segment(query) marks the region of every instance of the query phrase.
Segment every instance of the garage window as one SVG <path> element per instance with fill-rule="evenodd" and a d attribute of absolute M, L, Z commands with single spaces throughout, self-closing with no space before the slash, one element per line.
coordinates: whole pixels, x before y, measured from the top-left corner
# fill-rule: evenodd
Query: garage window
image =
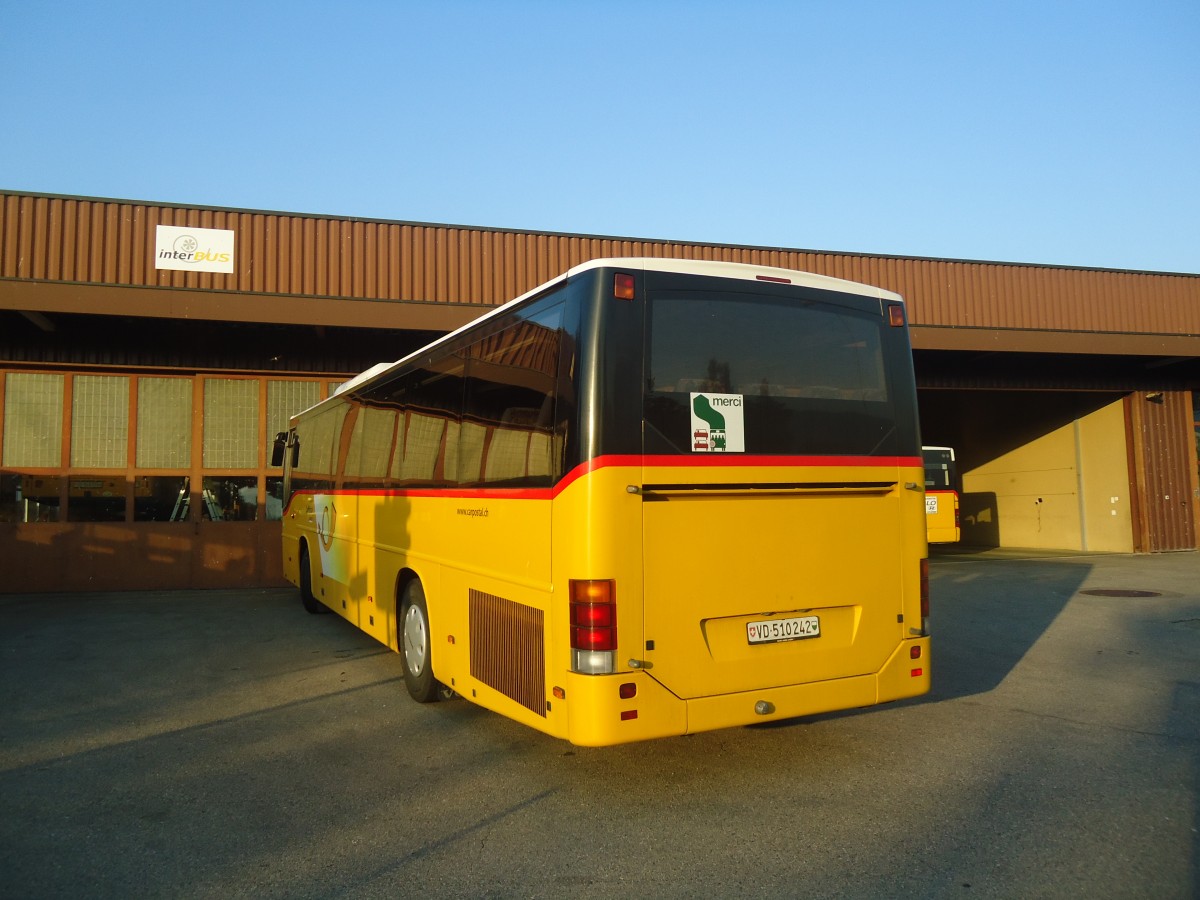
<path fill-rule="evenodd" d="M 39 467 L 56 468 L 61 465 L 63 426 L 64 378 L 61 374 L 23 373 L 9 373 L 5 380 L 5 408 L 3 462 L 4 467 Z"/>
<path fill-rule="evenodd" d="M 193 383 L 189 378 L 143 377 L 138 381 L 138 399 L 136 464 L 138 468 L 157 469 L 188 469 L 191 463 L 192 417 L 192 397 Z"/>
<path fill-rule="evenodd" d="M 71 440 L 71 467 L 76 468 L 99 469 L 125 469 L 127 464 L 129 412 L 129 378 L 119 376 L 96 376 L 76 375 L 73 380 Z"/>
<path fill-rule="evenodd" d="M 257 379 L 232 379 L 210 378 L 204 381 L 204 417 L 203 464 L 206 469 L 245 469 L 258 467 L 258 399 L 259 383 Z"/>

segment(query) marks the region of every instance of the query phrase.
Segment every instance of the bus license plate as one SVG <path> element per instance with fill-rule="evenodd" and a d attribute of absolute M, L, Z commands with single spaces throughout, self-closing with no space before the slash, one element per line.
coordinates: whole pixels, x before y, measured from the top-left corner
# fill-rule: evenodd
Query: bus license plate
<path fill-rule="evenodd" d="M 816 637 L 820 636 L 820 622 L 818 616 L 806 616 L 781 619 L 750 622 L 746 624 L 749 644 L 758 644 L 790 641 Z"/>

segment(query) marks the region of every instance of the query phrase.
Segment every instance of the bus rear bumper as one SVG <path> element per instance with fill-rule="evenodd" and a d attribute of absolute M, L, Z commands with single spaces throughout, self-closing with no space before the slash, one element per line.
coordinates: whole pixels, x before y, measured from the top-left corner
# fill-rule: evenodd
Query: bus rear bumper
<path fill-rule="evenodd" d="M 633 672 L 612 676 L 571 675 L 568 680 L 568 697 L 574 709 L 587 711 L 579 716 L 569 715 L 568 740 L 580 746 L 602 746 L 756 724 L 849 709 L 866 707 L 927 693 L 931 686 L 929 652 L 930 640 L 928 636 L 903 641 L 878 673 L 687 700 L 675 696 L 645 672 Z M 622 683 L 636 686 L 634 698 L 615 701 Z"/>
<path fill-rule="evenodd" d="M 687 702 L 676 696 L 644 672 L 631 671 L 623 674 L 595 676 L 572 673 L 567 677 L 568 725 L 568 741 L 581 746 L 605 746 L 678 735 L 687 734 L 688 711 Z M 633 685 L 634 694 L 626 700 L 620 697 L 621 685 Z"/>
<path fill-rule="evenodd" d="M 694 733 L 728 727 L 756 724 L 870 706 L 927 693 L 930 688 L 929 637 L 922 637 L 902 642 L 881 670 L 877 673 L 692 700 L 688 702 L 688 733 Z"/>

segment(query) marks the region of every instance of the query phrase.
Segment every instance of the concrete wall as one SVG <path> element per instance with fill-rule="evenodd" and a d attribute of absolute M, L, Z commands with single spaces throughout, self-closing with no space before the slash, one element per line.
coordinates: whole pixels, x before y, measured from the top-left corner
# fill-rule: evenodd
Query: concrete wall
<path fill-rule="evenodd" d="M 995 546 L 1130 552 L 1134 550 L 1123 405 L 1118 401 L 1078 416 L 1027 439 L 1020 445 L 962 472 L 963 492 L 963 543 Z"/>
<path fill-rule="evenodd" d="M 1125 436 L 1126 425 L 1123 404 L 1118 402 L 1076 421 L 1080 465 L 1079 472 L 1083 536 L 1082 549 L 1091 551 L 1134 552 L 1129 473 Z"/>

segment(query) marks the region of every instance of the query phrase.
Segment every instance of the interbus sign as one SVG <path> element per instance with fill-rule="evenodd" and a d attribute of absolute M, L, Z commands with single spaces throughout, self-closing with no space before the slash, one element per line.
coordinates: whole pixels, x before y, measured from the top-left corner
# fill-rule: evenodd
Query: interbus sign
<path fill-rule="evenodd" d="M 230 274 L 234 272 L 234 231 L 181 226 L 158 225 L 156 229 L 155 269 L 210 272 Z"/>

